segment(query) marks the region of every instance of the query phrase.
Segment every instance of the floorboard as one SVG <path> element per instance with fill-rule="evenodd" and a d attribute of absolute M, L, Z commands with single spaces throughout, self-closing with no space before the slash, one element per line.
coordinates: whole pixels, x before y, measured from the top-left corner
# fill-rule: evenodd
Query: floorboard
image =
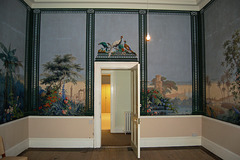
<path fill-rule="evenodd" d="M 101 145 L 104 146 L 130 146 L 131 144 L 131 134 L 117 133 L 110 133 L 110 130 L 102 130 Z"/>
<path fill-rule="evenodd" d="M 120 148 L 111 148 L 89 149 L 39 149 L 31 148 L 23 152 L 20 156 L 27 156 L 29 160 L 137 160 L 137 159 L 131 148 L 124 147 Z M 141 148 L 141 156 L 140 160 L 220 160 L 222 159 L 208 151 L 202 147 L 174 147 L 170 148 Z"/>

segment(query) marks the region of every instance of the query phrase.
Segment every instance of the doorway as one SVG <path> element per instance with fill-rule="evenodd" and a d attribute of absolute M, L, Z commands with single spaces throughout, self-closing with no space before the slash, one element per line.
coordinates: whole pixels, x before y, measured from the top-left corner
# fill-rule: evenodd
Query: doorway
<path fill-rule="evenodd" d="M 101 95 L 101 103 L 102 101 L 101 108 L 101 129 L 102 131 L 106 131 L 110 130 L 111 122 L 111 96 L 110 79 L 110 75 L 104 75 L 103 73 L 102 78 Z"/>
<path fill-rule="evenodd" d="M 137 157 L 140 158 L 140 103 L 140 66 L 138 62 L 111 62 L 107 61 L 109 62 L 95 62 L 94 75 L 94 140 L 93 144 L 94 148 L 99 148 L 102 146 L 101 135 L 102 135 L 101 128 L 101 113 L 102 107 L 101 109 L 102 99 L 101 95 L 102 85 L 102 71 L 107 70 L 129 70 L 131 74 L 131 79 L 130 84 L 131 82 L 132 87 L 128 87 L 131 89 L 131 93 L 130 97 L 132 101 L 131 106 L 131 146 Z M 113 111 L 112 102 L 116 102 L 114 98 L 111 103 L 111 119 L 113 119 Z M 111 131 L 113 129 L 114 121 L 111 120 L 111 124 L 110 129 Z M 112 94 L 116 93 L 117 92 L 112 92 L 112 87 L 113 83 L 112 83 L 111 84 L 111 100 L 112 98 Z M 118 130 L 116 126 L 115 127 L 116 131 Z M 111 77 L 111 83 L 112 79 Z"/>
<path fill-rule="evenodd" d="M 132 99 L 131 98 L 131 70 L 122 70 L 102 70 L 102 74 L 101 97 L 101 146 L 131 146 L 131 139 L 130 128 L 127 132 L 125 129 L 127 122 L 130 127 L 130 118 L 125 116 L 130 116 Z"/>

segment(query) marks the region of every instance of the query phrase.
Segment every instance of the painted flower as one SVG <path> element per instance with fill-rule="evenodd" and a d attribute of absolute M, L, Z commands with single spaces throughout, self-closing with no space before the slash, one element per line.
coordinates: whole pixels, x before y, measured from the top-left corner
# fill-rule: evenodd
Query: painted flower
<path fill-rule="evenodd" d="M 70 110 L 73 108 L 70 106 L 69 109 Z"/>
<path fill-rule="evenodd" d="M 67 96 L 65 99 L 68 100 L 69 100 Z"/>
<path fill-rule="evenodd" d="M 13 107 L 9 106 L 11 107 L 9 107 L 10 109 L 11 114 L 13 111 Z"/>
<path fill-rule="evenodd" d="M 151 109 L 149 109 L 148 108 L 147 113 L 151 112 Z"/>
<path fill-rule="evenodd" d="M 67 112 L 67 110 L 62 110 L 62 114 L 64 114 L 64 116 Z"/>
<path fill-rule="evenodd" d="M 42 106 L 41 106 L 37 109 L 41 110 L 42 108 Z"/>
<path fill-rule="evenodd" d="M 64 103 L 67 104 L 68 102 L 68 100 L 64 100 Z"/>

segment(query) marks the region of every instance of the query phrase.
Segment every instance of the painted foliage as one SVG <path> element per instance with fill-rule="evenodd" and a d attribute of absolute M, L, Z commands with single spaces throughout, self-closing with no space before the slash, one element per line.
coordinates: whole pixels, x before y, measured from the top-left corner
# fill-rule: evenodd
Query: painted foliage
<path fill-rule="evenodd" d="M 191 37 L 190 20 L 190 16 L 186 14 L 173 14 L 151 13 L 149 16 L 149 31 L 151 38 L 147 45 L 148 49 L 147 62 L 148 68 L 147 103 L 147 115 L 167 115 L 188 114 L 192 114 L 192 81 L 191 58 Z"/>
<path fill-rule="evenodd" d="M 239 8 L 240 2 L 236 0 L 231 0 L 227 2 L 222 0 L 218 0 L 213 3 L 207 10 L 204 15 L 205 19 L 206 55 L 206 95 L 207 101 L 206 114 L 211 117 L 215 118 L 229 122 L 240 125 L 240 58 L 240 22 L 239 18 L 240 12 Z M 223 9 L 225 10 L 223 13 Z"/>
<path fill-rule="evenodd" d="M 86 33 L 85 26 L 86 22 L 86 17 L 85 13 L 68 13 L 70 14 L 54 13 L 49 14 L 47 13 L 43 13 L 41 19 L 41 32 L 40 37 L 41 41 L 40 52 L 40 70 L 39 93 L 39 107 L 34 109 L 41 115 L 70 116 L 84 115 L 85 99 L 86 92 L 85 87 L 85 42 L 86 38 L 85 33 Z"/>
<path fill-rule="evenodd" d="M 25 55 L 25 47 L 26 13 L 26 9 L 20 1 L 16 0 L 1 0 L 0 3 L 0 64 L 0 123 L 4 123 L 24 116 L 24 77 Z"/>

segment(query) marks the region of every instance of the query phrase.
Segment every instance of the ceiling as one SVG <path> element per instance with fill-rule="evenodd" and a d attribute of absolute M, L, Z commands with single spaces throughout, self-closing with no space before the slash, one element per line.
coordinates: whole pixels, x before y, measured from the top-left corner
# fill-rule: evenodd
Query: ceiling
<path fill-rule="evenodd" d="M 23 0 L 32 8 L 102 8 L 123 9 L 150 9 L 169 10 L 181 10 L 194 11 L 198 11 L 202 9 L 210 0 Z"/>

